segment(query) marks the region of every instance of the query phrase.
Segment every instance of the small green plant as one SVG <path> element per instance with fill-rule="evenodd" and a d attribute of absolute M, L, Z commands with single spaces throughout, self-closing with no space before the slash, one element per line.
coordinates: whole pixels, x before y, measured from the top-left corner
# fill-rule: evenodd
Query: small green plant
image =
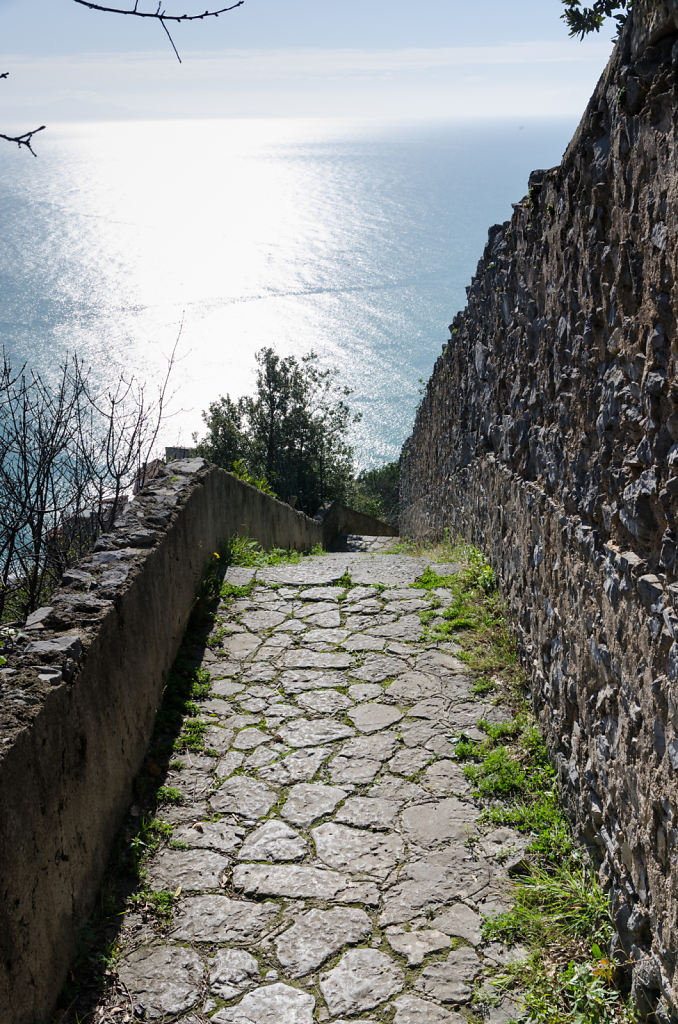
<path fill-rule="evenodd" d="M 482 676 L 474 682 L 471 688 L 472 695 L 479 697 L 486 696 L 492 693 L 496 692 L 497 686 L 494 680 Z"/>
<path fill-rule="evenodd" d="M 152 891 L 145 889 L 131 895 L 128 899 L 128 905 L 135 909 L 151 913 L 165 925 L 169 924 L 172 919 L 176 894 L 168 890 Z"/>
<path fill-rule="evenodd" d="M 181 804 L 183 801 L 183 795 L 179 789 L 164 785 L 158 788 L 156 796 L 159 803 Z"/>
<path fill-rule="evenodd" d="M 300 563 L 305 556 L 301 552 L 291 549 L 274 548 L 266 551 L 257 541 L 250 538 L 235 536 L 229 541 L 225 558 L 229 565 L 235 565 L 247 567 L 263 567 L 289 563 Z"/>
<path fill-rule="evenodd" d="M 207 727 L 206 723 L 198 719 L 189 717 L 185 720 L 181 731 L 174 743 L 174 749 L 179 752 L 187 750 L 194 752 L 203 752 L 205 745 L 205 734 Z"/>
<path fill-rule="evenodd" d="M 157 850 L 163 841 L 169 838 L 172 833 L 172 824 L 155 818 L 151 819 L 143 818 L 138 830 L 131 838 L 129 842 L 129 860 L 135 869 L 149 856 Z"/>
<path fill-rule="evenodd" d="M 417 555 L 421 553 L 423 547 L 419 543 L 406 538 L 398 538 L 385 551 L 385 553 L 394 554 L 398 554 Z"/>
<path fill-rule="evenodd" d="M 4 625 L 6 626 L 0 626 L 0 652 L 4 649 L 9 653 L 12 649 L 13 645 L 19 641 L 27 639 L 27 634 L 15 626 Z M 0 667 L 6 665 L 7 661 L 6 657 L 0 653 L 0 663 Z M 2 584 L 0 584 L 0 592 L 2 589 Z"/>
<path fill-rule="evenodd" d="M 486 937 L 513 942 L 518 940 L 538 945 L 553 939 L 557 933 L 561 940 L 591 938 L 604 943 L 611 939 L 611 923 L 608 901 L 589 864 L 572 862 L 557 867 L 552 864 L 548 870 L 532 864 L 514 887 L 514 907 L 509 911 L 487 919 L 484 923 L 483 930 Z"/>
<path fill-rule="evenodd" d="M 455 746 L 455 758 L 460 761 L 479 760 L 482 755 L 482 745 L 475 740 L 471 739 L 463 734 L 457 738 Z"/>
<path fill-rule="evenodd" d="M 414 588 L 419 588 L 431 591 L 439 588 L 450 589 L 454 589 L 457 583 L 457 577 L 453 575 L 440 575 L 429 565 L 424 570 L 422 574 L 410 585 Z"/>
<path fill-rule="evenodd" d="M 520 990 L 521 1018 L 533 1024 L 635 1024 L 639 1019 L 636 1010 L 621 996 L 617 985 L 614 967 L 596 942 L 588 949 L 584 948 L 579 956 L 563 963 L 561 958 L 546 957 L 539 953 L 533 953 L 527 960 L 509 967 L 501 974 L 494 977 L 492 983 L 499 991 L 515 992 L 516 988 Z"/>
<path fill-rule="evenodd" d="M 490 741 L 494 743 L 506 739 L 514 739 L 520 734 L 521 728 L 521 723 L 516 717 L 516 719 L 495 724 L 491 723 L 484 719 L 480 719 L 477 724 L 479 729 L 485 733 Z"/>
<path fill-rule="evenodd" d="M 555 213 L 555 208 L 553 203 L 552 202 L 548 202 L 546 206 L 546 210 L 548 215 L 551 217 L 553 217 Z"/>
<path fill-rule="evenodd" d="M 530 186 L 528 190 L 528 194 L 522 204 L 524 208 L 528 209 L 532 209 L 536 206 L 538 191 L 535 186 Z"/>
<path fill-rule="evenodd" d="M 202 626 L 213 617 L 212 606 L 218 596 L 226 565 L 219 552 L 214 552 L 211 560 L 202 577 L 191 617 L 191 625 L 189 629 L 198 625 Z"/>
<path fill-rule="evenodd" d="M 253 579 L 247 583 L 242 585 L 236 585 L 229 583 L 223 583 L 221 588 L 220 595 L 224 600 L 229 601 L 245 598 L 250 596 L 257 582 Z"/>
<path fill-rule="evenodd" d="M 477 764 L 469 763 L 464 766 L 464 775 L 473 786 L 474 795 L 487 798 L 502 798 L 523 794 L 527 786 L 527 777 L 520 764 L 503 745 L 484 753 Z"/>
<path fill-rule="evenodd" d="M 191 685 L 191 696 L 196 699 L 205 699 L 209 694 L 211 686 L 211 680 L 208 670 L 200 667 L 195 670 Z"/>
<path fill-rule="evenodd" d="M 227 635 L 227 630 L 224 623 L 221 623 L 217 626 L 216 626 L 207 638 L 207 643 L 210 649 L 219 649 L 222 645 L 224 640 Z"/>
<path fill-rule="evenodd" d="M 275 492 L 268 482 L 263 476 L 259 477 L 254 476 L 248 472 L 243 459 L 237 459 L 228 470 L 240 480 L 254 487 L 258 490 L 272 497 L 276 498 L 277 496 Z"/>
<path fill-rule="evenodd" d="M 430 563 L 412 586 L 432 591 L 441 588 L 452 593 L 452 601 L 425 636 L 432 640 L 453 640 L 463 647 L 460 656 L 479 674 L 485 675 L 504 669 L 515 657 L 514 644 L 506 623 L 494 571 L 480 551 L 473 546 L 459 542 L 452 543 L 447 534 L 436 549 L 437 560 L 459 562 L 458 572 L 442 575 Z"/>

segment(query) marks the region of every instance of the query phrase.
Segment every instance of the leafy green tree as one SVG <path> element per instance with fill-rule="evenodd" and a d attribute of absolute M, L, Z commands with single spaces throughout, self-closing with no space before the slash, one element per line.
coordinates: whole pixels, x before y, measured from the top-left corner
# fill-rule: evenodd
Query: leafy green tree
<path fill-rule="evenodd" d="M 361 471 L 355 478 L 349 500 L 350 506 L 355 510 L 374 517 L 397 527 L 399 516 L 399 496 L 400 466 L 399 461 L 394 461 L 377 468 Z"/>
<path fill-rule="evenodd" d="M 567 25 L 571 36 L 579 36 L 581 40 L 588 34 L 595 31 L 599 31 L 607 18 L 613 17 L 616 22 L 619 31 L 632 7 L 632 0 L 596 0 L 591 7 L 582 7 L 582 0 L 562 0 L 566 10 L 561 16 Z"/>
<path fill-rule="evenodd" d="M 212 402 L 203 416 L 208 432 L 197 447 L 200 453 L 224 468 L 252 478 L 263 478 L 284 501 L 295 500 L 298 507 L 313 514 L 327 500 L 347 498 L 353 471 L 353 450 L 347 440 L 349 426 L 360 418 L 352 414 L 347 402 L 352 390 L 337 385 L 337 369 L 321 369 L 316 353 L 310 352 L 299 360 L 293 356 L 282 358 L 269 346 L 256 353 L 258 366 L 255 394 L 233 401 L 228 395 Z"/>
<path fill-rule="evenodd" d="M 246 438 L 243 432 L 244 403 L 242 398 L 236 403 L 227 395 L 210 403 L 208 410 L 202 412 L 202 417 L 208 428 L 208 434 L 199 444 L 200 454 L 215 464 L 230 468 L 243 455 L 246 444 Z"/>

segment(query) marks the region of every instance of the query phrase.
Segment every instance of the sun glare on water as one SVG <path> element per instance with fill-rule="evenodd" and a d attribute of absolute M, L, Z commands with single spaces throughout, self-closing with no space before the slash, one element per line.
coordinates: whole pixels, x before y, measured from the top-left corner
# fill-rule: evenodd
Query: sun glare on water
<path fill-rule="evenodd" d="M 458 125 L 411 126 L 359 121 L 253 120 L 129 122 L 61 126 L 46 132 L 39 159 L 19 165 L 0 151 L 0 211 L 6 229 L 0 239 L 0 331 L 13 360 L 49 371 L 68 352 L 78 352 L 102 380 L 123 370 L 149 382 L 161 377 L 181 327 L 174 377 L 174 415 L 167 424 L 162 443 L 190 444 L 192 432 L 201 428 L 200 412 L 221 393 L 237 396 L 252 389 L 256 351 L 266 344 L 297 357 L 314 348 L 326 365 L 338 365 L 344 383 L 354 389 L 353 406 L 364 415 L 353 436 L 362 465 L 395 457 L 410 428 L 418 397 L 418 377 L 428 376 L 483 246 L 488 225 L 509 212 L 532 162 L 532 154 L 507 149 L 506 140 L 519 137 L 516 129 L 460 129 Z M 532 131 L 531 144 L 558 154 L 566 129 Z"/>

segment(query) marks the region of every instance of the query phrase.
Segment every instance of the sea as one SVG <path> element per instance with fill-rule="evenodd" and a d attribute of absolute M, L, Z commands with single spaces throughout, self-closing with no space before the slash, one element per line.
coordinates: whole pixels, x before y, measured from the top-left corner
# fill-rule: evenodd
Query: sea
<path fill-rule="evenodd" d="M 482 253 L 490 226 L 511 217 L 511 204 L 525 196 L 529 171 L 558 164 L 575 127 L 573 120 L 481 122 L 261 119 L 253 120 L 127 122 L 54 125 L 35 139 L 36 157 L 5 144 L 0 147 L 0 339 L 10 361 L 52 378 L 69 355 L 77 354 L 99 385 L 132 376 L 153 395 L 175 351 L 169 387 L 172 397 L 159 444 L 189 446 L 203 428 L 201 412 L 220 395 L 239 396 L 254 390 L 255 353 L 265 345 L 298 358 L 313 349 L 325 367 L 336 367 L 338 384 L 351 389 L 350 406 L 362 417 L 351 429 L 359 469 L 395 459 L 410 430 L 422 391 Z"/>

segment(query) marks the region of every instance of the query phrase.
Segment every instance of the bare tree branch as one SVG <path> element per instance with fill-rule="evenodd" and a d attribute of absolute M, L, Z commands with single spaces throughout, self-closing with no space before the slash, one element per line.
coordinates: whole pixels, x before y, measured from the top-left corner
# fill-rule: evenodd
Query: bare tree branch
<path fill-rule="evenodd" d="M 158 0 L 155 11 L 138 10 L 139 0 L 134 0 L 134 8 L 119 8 L 95 3 L 90 0 L 74 0 L 74 2 L 88 9 L 102 12 L 133 16 L 143 18 L 150 18 L 159 21 L 167 36 L 178 61 L 182 63 L 179 52 L 166 22 L 181 22 L 201 20 L 212 17 L 217 17 L 222 14 L 233 10 L 243 5 L 245 0 L 241 0 L 221 8 L 207 9 L 199 14 L 169 14 L 162 6 L 162 0 Z"/>
<path fill-rule="evenodd" d="M 161 9 L 160 2 L 155 11 L 138 11 L 138 0 L 136 0 L 133 9 L 117 8 L 94 3 L 89 0 L 74 0 L 74 2 L 89 9 L 105 12 L 154 19 L 164 22 L 169 21 L 178 22 L 200 20 L 210 17 L 217 17 L 222 14 L 231 11 L 244 4 L 245 0 L 239 0 L 231 5 L 218 9 L 207 10 L 199 14 L 168 14 L 165 9 Z"/>
<path fill-rule="evenodd" d="M 28 149 L 35 158 L 36 154 L 32 148 L 32 139 L 37 133 L 45 129 L 45 125 L 30 131 L 17 136 L 9 136 L 0 132 L 0 140 L 16 143 L 19 148 L 24 147 Z M 4 72 L 0 74 L 0 79 L 7 79 L 9 76 L 9 72 Z"/>
<path fill-rule="evenodd" d="M 32 139 L 37 133 L 45 129 L 45 125 L 18 136 L 11 136 L 1 133 L 0 134 L 0 140 L 16 143 L 20 148 L 23 146 L 27 148 L 35 158 L 36 154 L 32 147 Z"/>
<path fill-rule="evenodd" d="M 112 13 L 143 18 L 150 18 L 159 21 L 167 36 L 178 61 L 182 62 L 179 52 L 166 22 L 181 22 L 201 20 L 208 18 L 215 17 L 233 10 L 243 5 L 246 0 L 239 0 L 227 6 L 221 8 L 207 9 L 199 14 L 175 14 L 167 13 L 166 9 L 162 7 L 162 0 L 158 0 L 155 11 L 138 10 L 139 0 L 134 0 L 133 8 L 119 8 L 95 3 L 90 0 L 74 0 L 74 2 L 88 9 L 100 12 Z M 44 125 L 16 136 L 0 133 L 0 140 L 16 143 L 19 148 L 26 147 L 35 158 L 36 154 L 32 147 L 33 136 L 46 129 Z M 9 78 L 9 72 L 2 72 L 0 76 L 0 80 Z"/>
<path fill-rule="evenodd" d="M 55 588 L 65 568 L 77 561 L 102 531 L 108 531 L 136 483 L 142 484 L 153 476 L 153 452 L 170 397 L 169 382 L 181 333 L 180 329 L 163 381 L 159 382 L 155 399 L 149 397 L 145 385 L 123 375 L 98 387 L 76 356 L 65 359 L 54 382 L 24 367 L 13 371 L 6 354 L 0 349 L 0 622 L 22 620 Z"/>
<path fill-rule="evenodd" d="M 161 20 L 161 24 L 167 36 L 175 54 L 179 63 L 182 63 L 182 60 L 176 45 L 172 36 L 169 30 L 165 21 Z"/>

